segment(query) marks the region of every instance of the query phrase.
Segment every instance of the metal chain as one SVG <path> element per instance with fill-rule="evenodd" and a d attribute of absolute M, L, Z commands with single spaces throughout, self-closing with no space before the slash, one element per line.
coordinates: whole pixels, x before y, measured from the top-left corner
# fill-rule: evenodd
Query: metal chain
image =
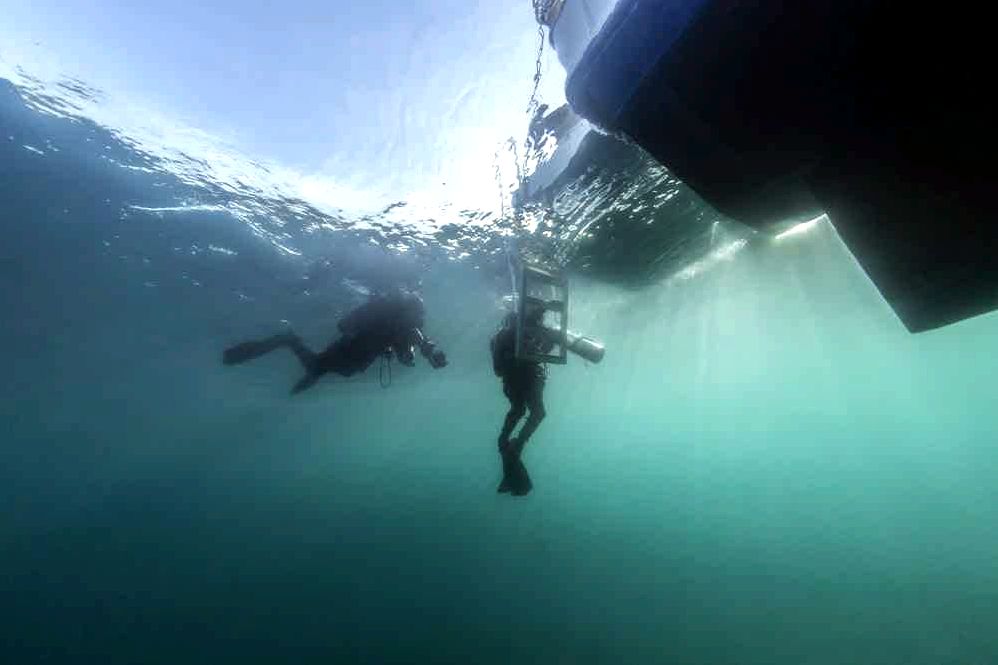
<path fill-rule="evenodd" d="M 533 0 L 533 6 L 535 13 L 535 17 L 538 23 L 542 25 L 550 25 L 556 19 L 564 0 Z"/>
<path fill-rule="evenodd" d="M 542 75 L 542 63 L 544 51 L 545 37 L 543 25 L 538 25 L 538 46 L 537 55 L 535 61 L 535 71 L 533 79 L 533 86 L 527 107 L 527 113 L 533 115 L 538 105 L 537 99 L 537 95 Z"/>
<path fill-rule="evenodd" d="M 507 141 L 507 145 L 508 145 L 513 157 L 518 186 L 522 186 L 525 180 L 524 170 L 521 166 L 519 152 L 517 144 L 513 137 L 510 137 Z"/>
<path fill-rule="evenodd" d="M 558 11 L 565 0 L 531 0 L 538 24 L 538 47 L 535 62 L 535 70 L 533 78 L 533 84 L 526 111 L 528 115 L 534 118 L 540 106 L 538 99 L 539 86 L 542 78 L 542 74 L 545 38 L 544 26 L 548 24 L 552 13 Z M 512 137 L 506 141 L 506 148 L 512 153 L 518 186 L 522 187 L 525 181 L 525 173 L 532 151 L 532 140 L 529 131 L 523 146 L 525 163 L 521 166 L 518 146 Z M 498 147 L 494 156 L 494 171 L 500 198 L 500 219 L 504 219 L 506 215 L 505 189 L 502 182 L 502 168 L 500 164 L 500 153 L 504 148 Z"/>

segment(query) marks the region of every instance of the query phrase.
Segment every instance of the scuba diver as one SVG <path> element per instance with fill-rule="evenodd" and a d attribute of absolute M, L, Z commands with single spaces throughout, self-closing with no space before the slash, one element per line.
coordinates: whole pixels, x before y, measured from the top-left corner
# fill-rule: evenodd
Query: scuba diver
<path fill-rule="evenodd" d="M 244 342 L 227 349 L 223 355 L 223 365 L 241 364 L 280 348 L 288 348 L 297 356 L 305 371 L 305 376 L 290 390 L 293 395 L 311 387 L 325 374 L 334 373 L 347 377 L 365 371 L 380 355 L 391 359 L 392 353 L 402 365 L 414 366 L 414 347 L 418 347 L 421 353 L 433 368 L 440 369 L 447 365 L 446 355 L 423 335 L 424 306 L 420 296 L 398 289 L 387 294 L 373 296 L 365 303 L 354 309 L 337 323 L 342 336 L 318 354 L 308 348 L 294 332 L 279 334 L 263 339 Z"/>
<path fill-rule="evenodd" d="M 507 315 L 500 330 L 492 337 L 490 345 L 495 376 L 502 378 L 503 390 L 510 403 L 510 408 L 505 418 L 498 440 L 498 446 L 503 464 L 503 478 L 497 492 L 523 496 L 531 491 L 532 483 L 522 462 L 521 455 L 524 447 L 545 417 L 546 413 L 543 401 L 543 392 L 546 380 L 546 368 L 540 362 L 516 358 L 516 341 L 517 315 L 513 313 Z M 543 326 L 544 308 L 528 308 L 525 314 L 524 330 L 537 331 L 547 331 Z M 554 342 L 542 334 L 532 340 L 536 350 L 546 354 L 554 346 Z M 516 437 L 511 438 L 512 432 L 529 410 L 529 415 Z"/>
<path fill-rule="evenodd" d="M 543 395 L 547 376 L 546 363 L 566 364 L 568 352 L 592 363 L 601 363 L 606 350 L 600 341 L 568 330 L 568 281 L 563 276 L 528 264 L 521 265 L 518 281 L 511 262 L 515 312 L 508 314 L 490 343 L 494 374 L 502 380 L 503 392 L 511 404 L 497 440 L 503 468 L 503 478 L 497 491 L 523 497 L 532 490 L 532 483 L 522 460 L 523 449 L 546 416 Z M 526 419 L 515 438 L 512 432 L 526 415 Z"/>

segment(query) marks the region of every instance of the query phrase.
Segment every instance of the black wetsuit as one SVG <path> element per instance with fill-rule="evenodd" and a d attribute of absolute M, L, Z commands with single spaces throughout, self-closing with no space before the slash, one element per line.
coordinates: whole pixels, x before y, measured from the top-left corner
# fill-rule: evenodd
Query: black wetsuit
<path fill-rule="evenodd" d="M 424 324 L 424 310 L 420 300 L 401 297 L 374 297 L 345 316 L 337 325 L 342 335 L 314 358 L 315 370 L 321 374 L 331 372 L 348 376 L 364 371 L 387 350 L 393 351 L 401 363 L 412 365 L 412 348 L 423 344 L 421 331 Z"/>
<path fill-rule="evenodd" d="M 491 347 L 494 371 L 496 375 L 502 378 L 504 394 L 510 402 L 510 409 L 507 414 L 499 438 L 499 448 L 501 453 L 506 453 L 510 443 L 510 434 L 529 409 L 529 416 L 515 441 L 515 450 L 509 451 L 518 455 L 546 415 L 543 398 L 546 375 L 545 367 L 537 362 L 518 360 L 515 356 L 515 329 L 513 325 L 506 325 L 491 339 Z"/>
<path fill-rule="evenodd" d="M 323 374 L 332 373 L 349 376 L 365 371 L 377 358 L 386 353 L 393 353 L 400 362 L 410 366 L 414 364 L 414 347 L 418 347 L 434 368 L 446 366 L 446 357 L 432 342 L 423 337 L 424 309 L 422 302 L 418 297 L 406 294 L 393 294 L 385 296 L 375 296 L 340 320 L 338 326 L 342 335 L 319 354 L 307 348 L 298 336 L 293 333 L 282 334 L 261 340 L 245 342 L 226 350 L 222 360 L 226 364 L 240 364 L 276 349 L 286 347 L 293 351 L 304 367 L 306 374 L 295 386 L 291 392 L 296 393 L 311 387 Z"/>

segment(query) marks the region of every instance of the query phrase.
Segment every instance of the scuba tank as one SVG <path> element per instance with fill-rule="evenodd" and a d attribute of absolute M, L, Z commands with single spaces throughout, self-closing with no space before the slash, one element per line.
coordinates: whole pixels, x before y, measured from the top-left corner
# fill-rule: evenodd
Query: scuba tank
<path fill-rule="evenodd" d="M 603 343 L 593 338 L 579 334 L 570 330 L 566 330 L 562 338 L 562 332 L 549 326 L 542 326 L 543 336 L 550 342 L 564 346 L 565 350 L 571 352 L 587 361 L 597 364 L 603 360 L 605 353 L 605 347 Z"/>
<path fill-rule="evenodd" d="M 602 343 L 592 338 L 580 335 L 571 331 L 566 331 L 566 346 L 567 350 L 592 363 L 599 363 L 603 359 L 605 352 L 605 348 Z"/>

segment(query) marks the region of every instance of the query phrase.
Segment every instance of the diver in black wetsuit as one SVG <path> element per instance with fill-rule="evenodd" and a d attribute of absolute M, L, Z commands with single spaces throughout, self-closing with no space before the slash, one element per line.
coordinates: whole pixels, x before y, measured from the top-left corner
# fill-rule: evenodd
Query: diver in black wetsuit
<path fill-rule="evenodd" d="M 520 496 L 527 494 L 533 487 L 521 460 L 523 448 L 546 416 L 543 398 L 547 370 L 541 363 L 516 358 L 515 349 L 517 318 L 513 313 L 505 318 L 502 328 L 492 337 L 491 346 L 494 373 L 502 379 L 504 393 L 510 403 L 510 408 L 505 418 L 498 440 L 499 451 L 503 461 L 503 479 L 497 491 Z M 543 309 L 527 312 L 526 330 L 542 331 Z M 515 438 L 510 438 L 513 430 L 529 409 L 529 416 Z M 554 343 L 548 341 L 538 342 L 540 351 L 548 352 Z"/>
<path fill-rule="evenodd" d="M 381 354 L 393 354 L 403 365 L 414 366 L 414 347 L 418 347 L 421 353 L 436 370 L 447 365 L 446 355 L 422 334 L 425 312 L 423 302 L 417 295 L 399 290 L 385 295 L 375 295 L 367 302 L 348 313 L 337 325 L 342 335 L 319 354 L 308 349 L 297 335 L 291 332 L 259 340 L 243 342 L 226 350 L 223 355 L 223 363 L 227 365 L 241 364 L 282 347 L 290 349 L 298 358 L 305 370 L 305 376 L 291 389 L 293 395 L 313 386 L 322 375 L 332 372 L 346 377 L 365 371 Z"/>

